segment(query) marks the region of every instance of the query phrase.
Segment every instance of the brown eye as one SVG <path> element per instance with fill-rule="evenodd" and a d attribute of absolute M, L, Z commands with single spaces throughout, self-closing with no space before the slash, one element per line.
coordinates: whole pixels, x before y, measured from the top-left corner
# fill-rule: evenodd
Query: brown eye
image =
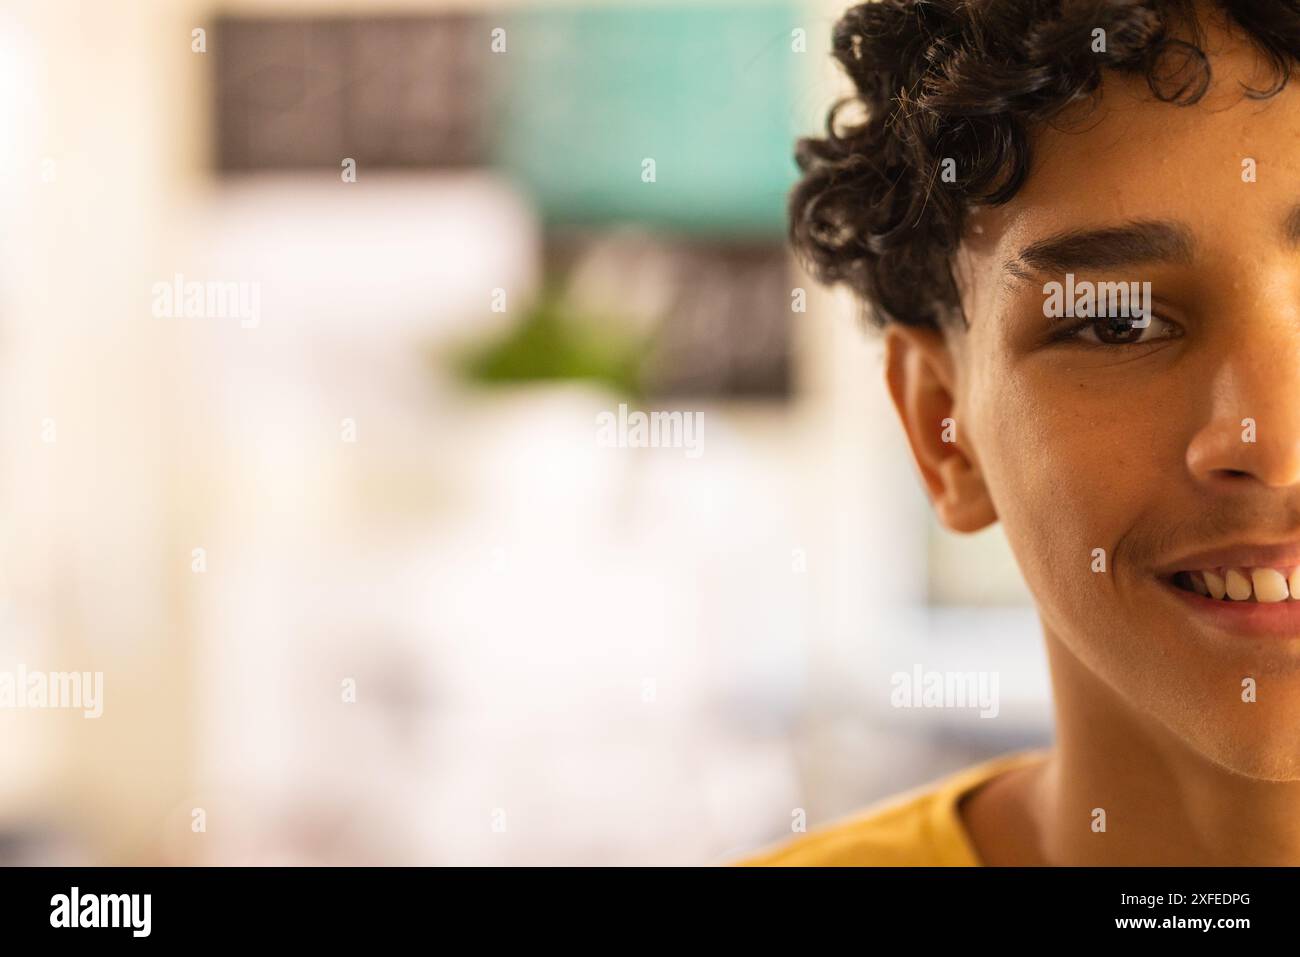
<path fill-rule="evenodd" d="M 1141 340 L 1144 329 L 1136 327 L 1132 319 L 1116 317 L 1099 319 L 1093 326 L 1100 340 L 1107 344 L 1132 344 Z"/>
<path fill-rule="evenodd" d="M 1104 317 L 1095 319 L 1078 328 L 1068 337 L 1074 340 L 1104 346 L 1117 346 L 1145 344 L 1167 338 L 1175 338 L 1179 333 L 1178 327 L 1167 320 L 1152 315 L 1150 323 L 1143 327 L 1135 325 L 1136 320 L 1130 317 Z"/>

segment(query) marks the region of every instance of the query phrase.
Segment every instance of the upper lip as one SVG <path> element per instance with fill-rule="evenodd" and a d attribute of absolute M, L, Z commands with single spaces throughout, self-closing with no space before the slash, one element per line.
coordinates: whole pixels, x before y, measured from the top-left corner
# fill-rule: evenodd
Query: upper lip
<path fill-rule="evenodd" d="M 1163 569 L 1162 574 L 1172 575 L 1180 571 L 1191 571 L 1224 567 L 1235 567 L 1239 568 L 1262 567 L 1288 568 L 1300 566 L 1300 539 L 1277 544 L 1240 544 L 1209 549 L 1185 555 Z"/>

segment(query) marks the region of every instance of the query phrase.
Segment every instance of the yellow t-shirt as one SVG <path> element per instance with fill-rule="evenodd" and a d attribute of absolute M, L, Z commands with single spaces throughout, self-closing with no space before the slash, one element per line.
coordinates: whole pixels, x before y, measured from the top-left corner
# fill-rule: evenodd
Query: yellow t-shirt
<path fill-rule="evenodd" d="M 1003 772 L 1042 761 L 1050 752 L 1046 749 L 1035 749 L 997 757 L 887 800 L 742 859 L 731 862 L 732 866 L 983 866 L 956 809 L 961 798 Z"/>

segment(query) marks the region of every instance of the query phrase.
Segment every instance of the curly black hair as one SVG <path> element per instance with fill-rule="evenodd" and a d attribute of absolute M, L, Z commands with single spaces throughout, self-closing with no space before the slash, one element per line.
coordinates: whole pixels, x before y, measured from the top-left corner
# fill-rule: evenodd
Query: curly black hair
<path fill-rule="evenodd" d="M 833 55 L 855 84 L 856 93 L 830 107 L 824 136 L 799 139 L 794 157 L 803 175 L 790 195 L 790 240 L 815 277 L 828 284 L 845 283 L 861 297 L 871 323 L 880 328 L 891 322 L 940 329 L 961 312 L 950 264 L 970 207 L 1004 203 L 1017 193 L 1029 173 L 1033 125 L 1050 121 L 1070 105 L 1098 97 L 1104 68 L 1144 77 L 1155 98 L 1180 106 L 1198 102 L 1209 86 L 1210 73 L 1194 0 L 880 0 L 851 7 L 834 27 Z M 1283 90 L 1300 55 L 1300 0 L 1220 0 L 1212 5 L 1248 33 L 1271 67 L 1276 81 L 1266 89 L 1245 88 L 1246 96 L 1263 100 Z M 957 160 L 956 183 L 939 181 L 944 157 Z M 853 123 L 842 122 L 849 106 L 863 114 Z"/>

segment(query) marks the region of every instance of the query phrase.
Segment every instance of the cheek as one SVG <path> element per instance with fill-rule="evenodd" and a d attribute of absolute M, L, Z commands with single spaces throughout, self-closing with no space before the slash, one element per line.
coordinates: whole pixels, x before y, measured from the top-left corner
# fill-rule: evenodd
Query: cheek
<path fill-rule="evenodd" d="M 1082 388 L 1062 376 L 1046 382 L 1004 377 L 1005 386 L 994 401 L 985 403 L 975 438 L 981 468 L 1003 529 L 1030 588 L 1045 616 L 1098 616 L 1107 610 L 1096 598 L 1112 593 L 1118 563 L 1125 561 L 1125 539 L 1131 529 L 1139 528 L 1152 499 L 1161 495 L 1153 464 L 1162 454 L 1152 446 L 1151 429 L 1122 400 Z M 1097 549 L 1104 549 L 1105 573 L 1093 572 Z"/>

